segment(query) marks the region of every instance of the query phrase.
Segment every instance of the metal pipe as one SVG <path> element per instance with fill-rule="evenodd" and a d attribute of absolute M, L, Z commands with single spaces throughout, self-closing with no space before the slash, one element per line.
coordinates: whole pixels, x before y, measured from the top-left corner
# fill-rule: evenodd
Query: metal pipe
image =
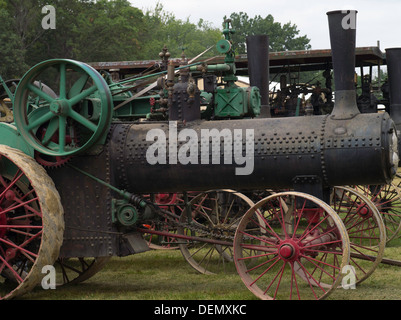
<path fill-rule="evenodd" d="M 386 50 L 386 58 L 388 75 L 390 108 L 389 106 L 390 115 L 392 119 L 395 123 L 396 128 L 398 137 L 401 137 L 401 48 L 390 48 Z M 401 139 L 399 139 L 398 144 L 398 151 L 401 152 Z"/>
<path fill-rule="evenodd" d="M 401 48 L 390 48 L 386 50 L 386 56 L 388 75 L 389 86 L 390 106 L 390 114 L 393 119 L 397 124 L 401 124 Z"/>
<path fill-rule="evenodd" d="M 335 87 L 335 102 L 331 117 L 334 119 L 349 119 L 360 113 L 356 101 L 355 74 L 355 57 L 356 35 L 356 19 L 357 11 L 353 10 L 339 10 L 335 11 L 327 12 L 328 18 L 334 75 Z"/>
<path fill-rule="evenodd" d="M 248 70 L 249 77 L 251 86 L 255 86 L 259 88 L 261 96 L 261 117 L 270 117 L 269 98 L 269 37 L 266 35 L 254 35 L 246 37 L 247 48 Z"/>

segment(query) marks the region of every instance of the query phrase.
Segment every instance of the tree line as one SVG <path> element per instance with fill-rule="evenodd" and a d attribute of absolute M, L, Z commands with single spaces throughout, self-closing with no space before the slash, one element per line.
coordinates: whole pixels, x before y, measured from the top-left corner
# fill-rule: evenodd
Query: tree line
<path fill-rule="evenodd" d="M 144 11 L 135 7 L 127 0 L 0 0 L 0 34 L 1 48 L 0 74 L 4 79 L 19 78 L 31 67 L 44 60 L 56 58 L 72 59 L 85 62 L 150 60 L 159 59 L 159 53 L 165 45 L 173 57 L 179 57 L 184 49 L 186 57 L 193 57 L 216 44 L 222 37 L 222 28 L 214 26 L 209 22 L 201 18 L 196 24 L 187 20 L 177 19 L 173 13 L 165 11 L 162 4 L 158 3 L 155 8 Z M 232 39 L 238 54 L 246 53 L 245 42 L 246 35 L 263 33 L 270 35 L 270 46 L 273 51 L 310 49 L 308 36 L 300 36 L 296 25 L 290 23 L 282 24 L 275 21 L 271 15 L 250 17 L 245 12 L 234 12 L 229 17 L 236 32 Z M 54 6 L 56 13 L 56 29 L 43 29 L 42 22 L 45 17 L 41 9 L 47 5 Z M 208 56 L 218 55 L 217 51 L 210 50 Z M 226 17 L 222 17 L 222 23 Z"/>

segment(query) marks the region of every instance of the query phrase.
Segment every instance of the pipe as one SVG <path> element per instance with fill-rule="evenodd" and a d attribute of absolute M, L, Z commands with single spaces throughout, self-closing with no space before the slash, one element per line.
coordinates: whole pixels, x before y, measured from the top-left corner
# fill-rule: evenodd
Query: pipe
<path fill-rule="evenodd" d="M 356 36 L 356 17 L 357 11 L 353 10 L 340 10 L 327 12 L 328 18 L 334 75 L 335 87 L 335 102 L 331 117 L 333 119 L 339 120 L 344 119 L 349 119 L 360 113 L 356 103 L 355 72 L 355 58 Z"/>
<path fill-rule="evenodd" d="M 391 48 L 386 50 L 386 57 L 388 73 L 389 88 L 390 106 L 390 114 L 392 118 L 395 122 L 397 126 L 401 125 L 401 48 Z"/>
<path fill-rule="evenodd" d="M 254 35 L 246 37 L 247 47 L 248 70 L 250 81 L 250 85 L 258 87 L 260 91 L 261 97 L 261 112 L 260 117 L 271 117 L 270 113 L 269 100 L 269 37 L 266 35 Z"/>
<path fill-rule="evenodd" d="M 401 137 L 401 48 L 390 48 L 386 50 L 386 56 L 388 75 L 389 89 L 390 111 L 390 115 L 392 119 L 395 123 L 396 128 L 398 137 Z M 401 151 L 401 140 L 399 140 L 398 145 L 398 151 Z"/>

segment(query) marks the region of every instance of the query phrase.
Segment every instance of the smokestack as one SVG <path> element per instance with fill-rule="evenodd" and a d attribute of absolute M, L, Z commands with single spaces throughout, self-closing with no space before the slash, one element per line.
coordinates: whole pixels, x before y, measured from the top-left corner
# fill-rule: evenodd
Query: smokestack
<path fill-rule="evenodd" d="M 255 86 L 259 88 L 261 96 L 261 112 L 260 117 L 264 118 L 271 117 L 270 113 L 269 100 L 269 39 L 267 35 L 253 35 L 246 38 L 247 46 L 248 72 L 249 72 L 250 84 L 251 86 Z"/>
<path fill-rule="evenodd" d="M 390 111 L 390 115 L 396 126 L 398 138 L 401 136 L 401 88 L 401 48 L 390 48 L 386 50 L 386 56 L 388 77 L 389 89 Z M 399 151 L 401 150 L 401 138 L 398 145 Z"/>
<path fill-rule="evenodd" d="M 400 120 L 398 123 L 401 123 L 401 92 L 400 88 L 401 84 L 401 48 L 391 48 L 386 50 L 386 56 L 388 76 L 389 85 L 390 105 L 390 113 L 392 118 Z"/>
<path fill-rule="evenodd" d="M 335 102 L 332 114 L 332 119 L 349 119 L 360 113 L 356 101 L 355 74 L 355 58 L 356 36 L 356 19 L 357 11 L 353 10 L 339 10 L 335 11 L 327 12 L 328 18 L 331 45 L 335 87 Z"/>

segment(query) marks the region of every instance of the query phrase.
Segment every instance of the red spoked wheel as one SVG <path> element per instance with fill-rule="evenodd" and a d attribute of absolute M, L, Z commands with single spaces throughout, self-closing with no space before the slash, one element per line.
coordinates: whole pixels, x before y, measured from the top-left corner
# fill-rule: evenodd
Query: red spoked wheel
<path fill-rule="evenodd" d="M 349 265 L 355 278 L 354 283 L 356 285 L 367 279 L 375 270 L 382 260 L 386 243 L 386 235 L 384 223 L 378 209 L 372 201 L 362 193 L 352 188 L 346 187 L 335 187 L 332 194 L 331 205 L 334 210 L 342 220 L 348 234 L 350 242 L 350 261 Z"/>
<path fill-rule="evenodd" d="M 245 214 L 237 228 L 234 240 L 234 258 L 237 270 L 242 280 L 249 290 L 261 299 L 321 299 L 327 297 L 341 282 L 343 268 L 349 263 L 350 255 L 350 243 L 344 225 L 339 217 L 328 204 L 310 195 L 297 192 L 288 191 L 274 194 L 260 201 Z"/>
<path fill-rule="evenodd" d="M 42 268 L 48 265 L 53 265 L 58 256 L 62 241 L 64 229 L 63 210 L 59 195 L 52 181 L 43 168 L 31 158 L 18 150 L 2 145 L 0 149 L 0 276 L 0 298 L 7 299 L 19 296 L 31 290 L 43 279 Z"/>
<path fill-rule="evenodd" d="M 161 209 L 171 213 L 171 216 L 167 216 L 161 217 L 161 221 L 152 221 L 143 226 L 148 229 L 161 231 L 171 233 L 172 235 L 176 233 L 176 228 L 173 223 L 168 223 L 173 219 L 175 215 L 177 221 L 182 212 L 185 204 L 183 194 L 179 193 L 156 193 L 158 194 L 144 195 L 144 198 L 148 199 L 158 205 Z M 143 237 L 147 240 L 149 248 L 155 250 L 173 250 L 178 249 L 177 239 L 173 236 L 163 236 L 145 233 Z"/>
<path fill-rule="evenodd" d="M 213 190 L 205 192 L 201 192 L 188 203 L 183 211 L 179 220 L 181 224 L 177 230 L 177 234 L 195 237 L 210 241 L 192 240 L 181 242 L 179 246 L 185 260 L 196 270 L 201 273 L 210 275 L 235 270 L 233 259 L 232 243 L 236 228 L 242 217 L 254 204 L 248 197 L 241 193 L 233 190 Z M 218 241 L 225 241 L 230 245 L 223 245 Z"/>
<path fill-rule="evenodd" d="M 401 223 L 401 193 L 398 186 L 394 183 L 392 183 L 385 185 L 359 185 L 354 187 L 355 189 L 363 194 L 372 201 L 378 210 L 383 220 L 385 226 L 387 243 L 391 241 L 400 237 Z"/>

